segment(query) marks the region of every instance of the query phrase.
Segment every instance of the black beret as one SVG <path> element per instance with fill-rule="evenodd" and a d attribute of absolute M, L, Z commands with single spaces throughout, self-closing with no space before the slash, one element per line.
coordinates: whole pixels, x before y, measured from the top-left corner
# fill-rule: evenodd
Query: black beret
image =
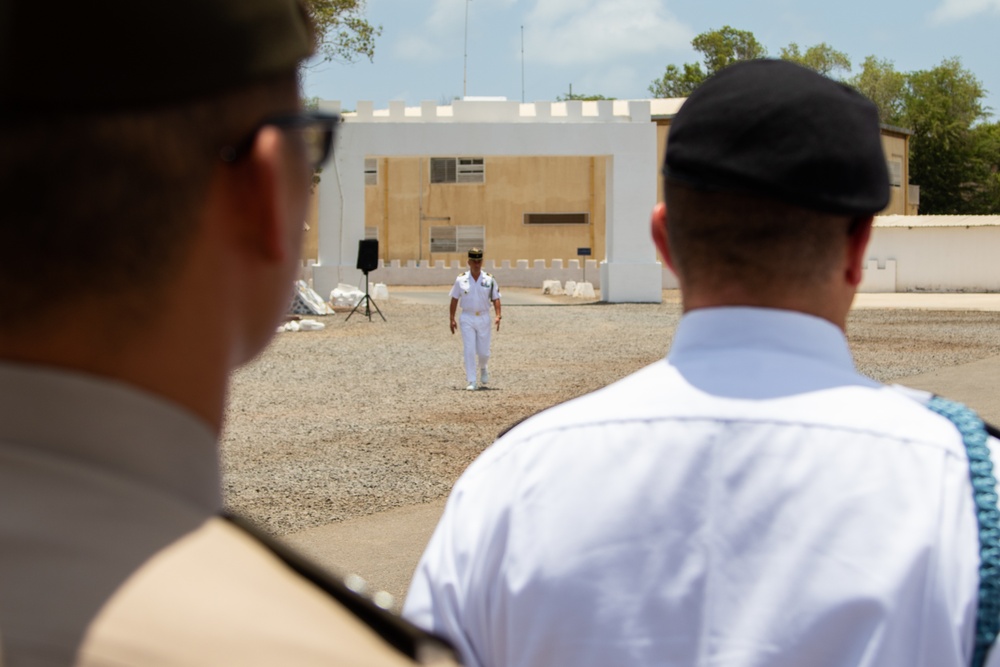
<path fill-rule="evenodd" d="M 65 112 L 110 112 L 183 102 L 261 80 L 296 68 L 300 61 L 312 54 L 313 40 L 308 20 L 297 0 L 163 0 L 148 2 L 140 0 L 0 0 L 0 116 L 18 116 Z"/>
<path fill-rule="evenodd" d="M 699 86 L 684 103 L 670 126 L 663 172 L 666 178 L 700 189 L 742 192 L 768 196 L 814 210 L 845 215 L 871 215 L 885 208 L 889 200 L 889 177 L 882 147 L 878 112 L 874 104 L 852 88 L 793 63 L 777 60 L 752 60 L 728 66 Z"/>

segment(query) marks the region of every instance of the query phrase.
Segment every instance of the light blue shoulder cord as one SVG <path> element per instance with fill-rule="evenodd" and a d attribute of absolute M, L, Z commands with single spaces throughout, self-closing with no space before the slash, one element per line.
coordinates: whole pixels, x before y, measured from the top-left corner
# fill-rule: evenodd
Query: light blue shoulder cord
<path fill-rule="evenodd" d="M 978 603 L 974 652 L 971 667 L 982 667 L 1000 629 L 1000 513 L 997 506 L 996 480 L 988 446 L 985 424 L 974 411 L 962 404 L 935 396 L 926 404 L 931 410 L 949 419 L 961 433 L 969 461 L 970 476 L 979 527 L 980 557 Z"/>

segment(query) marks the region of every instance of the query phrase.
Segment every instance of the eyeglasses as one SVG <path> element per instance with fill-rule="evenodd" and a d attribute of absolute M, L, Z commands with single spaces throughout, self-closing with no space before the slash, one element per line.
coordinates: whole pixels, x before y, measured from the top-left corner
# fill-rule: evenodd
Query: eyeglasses
<path fill-rule="evenodd" d="M 260 130 L 268 125 L 284 130 L 293 130 L 301 133 L 306 152 L 306 158 L 314 170 L 318 169 L 328 160 L 333 148 L 337 127 L 342 120 L 338 114 L 304 111 L 298 113 L 273 116 L 264 119 L 241 141 L 237 144 L 224 147 L 220 154 L 223 161 L 230 163 L 236 162 L 249 152 Z"/>

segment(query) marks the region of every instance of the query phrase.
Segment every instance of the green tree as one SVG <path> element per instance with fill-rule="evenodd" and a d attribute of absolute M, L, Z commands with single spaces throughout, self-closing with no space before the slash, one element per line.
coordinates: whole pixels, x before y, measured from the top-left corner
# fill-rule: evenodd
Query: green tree
<path fill-rule="evenodd" d="M 661 78 L 652 82 L 648 88 L 649 92 L 656 98 L 668 98 L 685 97 L 691 94 L 695 88 L 703 82 L 707 77 L 699 64 L 695 63 L 686 63 L 682 72 L 676 65 L 671 64 L 667 66 Z"/>
<path fill-rule="evenodd" d="M 902 125 L 905 105 L 904 95 L 907 84 L 907 76 L 895 70 L 892 62 L 869 55 L 863 62 L 860 72 L 847 82 L 875 103 L 878 108 L 881 122 L 892 125 Z"/>
<path fill-rule="evenodd" d="M 910 179 L 921 187 L 921 214 L 979 214 L 983 205 L 983 193 L 990 190 L 991 175 L 989 165 L 982 154 L 992 136 L 988 131 L 974 131 L 973 126 L 989 115 L 982 102 L 986 92 L 978 79 L 962 66 L 958 58 L 950 58 L 933 69 L 909 73 L 904 94 L 904 124 L 914 132 L 910 145 Z"/>
<path fill-rule="evenodd" d="M 845 53 L 836 50 L 825 43 L 821 43 L 808 48 L 805 52 L 801 52 L 798 44 L 794 42 L 781 49 L 780 58 L 784 60 L 794 62 L 826 76 L 832 76 L 833 72 L 839 71 L 850 72 L 852 68 L 850 59 Z"/>
<path fill-rule="evenodd" d="M 764 58 L 768 55 L 765 47 L 758 42 L 752 32 L 739 30 L 727 25 L 718 30 L 708 31 L 697 36 L 692 41 L 692 46 L 703 55 L 708 77 L 729 65 L 740 61 Z"/>
<path fill-rule="evenodd" d="M 981 161 L 984 175 L 978 211 L 981 215 L 1000 215 L 1000 123 L 982 123 L 973 128 L 973 141 Z"/>
<path fill-rule="evenodd" d="M 766 50 L 750 31 L 738 30 L 727 25 L 722 28 L 701 33 L 692 40 L 692 47 L 703 55 L 704 69 L 697 63 L 688 63 L 679 68 L 675 65 L 668 65 L 661 77 L 650 84 L 648 90 L 654 97 L 663 98 L 687 96 L 708 77 L 726 66 L 739 61 L 763 58 L 767 56 Z"/>
<path fill-rule="evenodd" d="M 613 97 L 607 97 L 597 94 L 577 94 L 572 92 L 570 88 L 570 92 L 564 95 L 560 95 L 556 97 L 556 101 L 571 101 L 576 100 L 587 101 L 610 100 L 618 99 Z"/>
<path fill-rule="evenodd" d="M 305 0 L 304 4 L 307 11 L 316 26 L 319 37 L 319 53 L 325 61 L 352 62 L 363 56 L 372 61 L 374 54 L 376 37 L 380 35 L 382 30 L 381 26 L 374 26 L 364 17 L 365 0 Z"/>
<path fill-rule="evenodd" d="M 980 180 L 977 187 L 972 190 L 972 207 L 977 214 L 990 215 L 1000 214 L 1000 123 L 981 123 L 972 128 L 972 141 L 980 175 Z"/>

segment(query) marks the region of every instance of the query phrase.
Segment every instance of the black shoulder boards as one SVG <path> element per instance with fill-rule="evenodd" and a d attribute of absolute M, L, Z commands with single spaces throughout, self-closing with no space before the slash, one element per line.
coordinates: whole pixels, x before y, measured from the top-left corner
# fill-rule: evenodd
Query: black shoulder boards
<path fill-rule="evenodd" d="M 342 581 L 323 570 L 288 547 L 262 532 L 243 518 L 226 513 L 222 517 L 255 539 L 274 554 L 296 573 L 328 594 L 400 652 L 414 660 L 417 664 L 434 663 L 444 659 L 459 664 L 456 651 L 447 640 L 418 627 L 394 613 L 377 605 L 371 599 L 352 590 Z"/>

